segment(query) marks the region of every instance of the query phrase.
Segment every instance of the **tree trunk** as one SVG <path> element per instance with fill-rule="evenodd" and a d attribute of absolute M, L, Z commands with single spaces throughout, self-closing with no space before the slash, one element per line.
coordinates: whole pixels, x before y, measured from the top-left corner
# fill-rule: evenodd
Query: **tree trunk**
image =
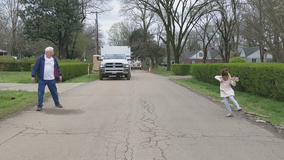
<path fill-rule="evenodd" d="M 168 39 L 167 38 L 166 45 L 167 59 L 167 71 L 171 71 L 171 54 L 170 43 Z"/>
<path fill-rule="evenodd" d="M 58 39 L 58 45 L 59 55 L 58 56 L 60 60 L 63 60 L 65 57 L 65 43 L 63 37 L 61 36 L 62 34 L 61 32 Z"/>
<path fill-rule="evenodd" d="M 149 41 L 147 41 L 147 48 L 149 49 L 147 49 L 150 55 L 151 63 L 151 67 L 154 68 L 155 66 L 155 62 L 152 51 L 150 45 Z"/>
<path fill-rule="evenodd" d="M 230 56 L 230 52 L 228 44 L 228 42 L 224 42 L 225 44 L 224 49 L 225 47 L 225 62 L 228 63 L 229 61 Z"/>
<path fill-rule="evenodd" d="M 71 53 L 70 58 L 71 59 L 75 58 L 74 57 L 75 48 L 77 43 L 78 32 L 77 32 L 73 41 Z"/>
<path fill-rule="evenodd" d="M 207 46 L 205 46 L 203 50 L 204 54 L 203 59 L 203 63 L 206 63 L 207 55 L 208 54 L 207 50 Z"/>

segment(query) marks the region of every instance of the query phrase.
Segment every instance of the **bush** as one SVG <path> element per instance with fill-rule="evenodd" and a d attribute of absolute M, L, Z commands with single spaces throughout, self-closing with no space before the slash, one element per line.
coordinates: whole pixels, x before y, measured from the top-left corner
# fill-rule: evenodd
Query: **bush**
<path fill-rule="evenodd" d="M 0 62 L 0 71 L 30 71 L 30 68 L 33 63 L 31 62 L 21 62 L 15 61 L 11 61 L 9 62 Z"/>
<path fill-rule="evenodd" d="M 189 75 L 190 73 L 190 64 L 173 64 L 172 67 L 172 72 L 176 75 Z"/>
<path fill-rule="evenodd" d="M 229 62 L 230 63 L 246 63 L 246 60 L 240 57 L 236 57 L 232 58 Z"/>
<path fill-rule="evenodd" d="M 237 90 L 249 93 L 256 95 L 260 95 L 264 97 L 279 100 L 284 101 L 284 63 L 261 63 L 231 64 L 226 63 L 222 64 L 197 64 L 191 65 L 191 75 L 197 79 L 201 81 L 217 85 L 220 83 L 213 77 L 220 74 L 221 69 L 228 68 L 231 75 L 235 77 L 239 77 L 240 80 L 235 88 Z"/>
<path fill-rule="evenodd" d="M 65 81 L 76 77 L 80 77 L 79 76 L 88 74 L 88 65 L 90 65 L 89 71 L 91 72 L 92 70 L 92 65 L 94 64 L 84 63 L 60 63 L 60 61 L 59 60 L 59 65 L 63 80 L 61 81 Z M 33 64 L 30 69 L 32 70 L 32 69 L 34 65 L 35 64 Z"/>

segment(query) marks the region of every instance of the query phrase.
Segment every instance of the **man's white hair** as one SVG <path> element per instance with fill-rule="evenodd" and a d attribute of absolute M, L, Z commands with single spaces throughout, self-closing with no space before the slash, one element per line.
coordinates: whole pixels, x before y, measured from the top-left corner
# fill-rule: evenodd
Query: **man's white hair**
<path fill-rule="evenodd" d="M 51 50 L 55 50 L 54 49 L 53 47 L 48 47 L 45 49 L 45 53 L 46 53 Z"/>

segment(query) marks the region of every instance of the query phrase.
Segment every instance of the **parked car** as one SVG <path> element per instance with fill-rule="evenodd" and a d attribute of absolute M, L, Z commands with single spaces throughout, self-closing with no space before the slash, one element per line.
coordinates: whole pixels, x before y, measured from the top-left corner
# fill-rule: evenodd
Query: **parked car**
<path fill-rule="evenodd" d="M 167 66 L 167 63 L 165 62 L 163 62 L 159 65 L 165 67 Z"/>

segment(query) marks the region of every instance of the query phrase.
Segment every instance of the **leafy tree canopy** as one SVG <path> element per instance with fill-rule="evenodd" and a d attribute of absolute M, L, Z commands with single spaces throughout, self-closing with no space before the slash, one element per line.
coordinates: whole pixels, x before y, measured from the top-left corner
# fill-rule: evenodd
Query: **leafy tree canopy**
<path fill-rule="evenodd" d="M 74 33 L 81 31 L 82 27 L 82 22 L 85 18 L 83 10 L 83 4 L 78 0 L 20 0 L 20 3 L 25 6 L 19 13 L 24 25 L 23 31 L 27 38 L 34 40 L 38 40 L 40 38 L 45 39 L 53 43 L 58 46 L 59 52 L 59 58 L 61 59 L 65 58 L 65 52 L 66 48 L 71 41 Z"/>

